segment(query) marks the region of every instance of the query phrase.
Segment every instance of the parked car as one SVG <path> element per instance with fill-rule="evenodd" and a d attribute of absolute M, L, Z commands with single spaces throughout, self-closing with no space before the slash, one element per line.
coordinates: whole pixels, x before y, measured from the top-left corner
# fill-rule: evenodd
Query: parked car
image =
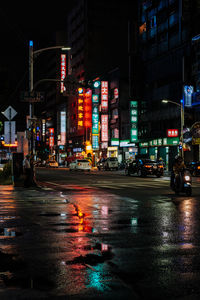
<path fill-rule="evenodd" d="M 91 165 L 89 161 L 85 159 L 78 159 L 74 161 L 69 164 L 69 169 L 70 171 L 75 170 L 90 171 L 91 169 Z"/>
<path fill-rule="evenodd" d="M 119 165 L 118 160 L 116 157 L 110 157 L 106 159 L 103 164 L 103 168 L 106 170 L 109 170 L 114 169 L 118 170 Z"/>
<path fill-rule="evenodd" d="M 58 168 L 58 162 L 54 160 L 49 160 L 48 162 L 47 160 L 46 167 L 48 167 Z"/>
<path fill-rule="evenodd" d="M 186 163 L 186 165 L 191 174 L 191 175 L 196 176 L 200 175 L 200 161 L 191 161 L 193 162 Z"/>
<path fill-rule="evenodd" d="M 3 171 L 4 166 L 10 161 L 6 159 L 0 159 L 0 171 Z"/>
<path fill-rule="evenodd" d="M 99 171 L 100 170 L 104 169 L 104 164 L 106 160 L 105 158 L 101 158 L 97 163 L 97 167 Z"/>
<path fill-rule="evenodd" d="M 134 160 L 127 165 L 125 169 L 125 174 L 129 176 L 133 174 L 136 174 L 141 177 L 144 177 L 148 175 L 154 175 L 158 177 L 163 176 L 164 168 L 164 166 L 162 162 L 157 162 L 153 160 L 147 159 L 136 159 L 138 160 Z"/>

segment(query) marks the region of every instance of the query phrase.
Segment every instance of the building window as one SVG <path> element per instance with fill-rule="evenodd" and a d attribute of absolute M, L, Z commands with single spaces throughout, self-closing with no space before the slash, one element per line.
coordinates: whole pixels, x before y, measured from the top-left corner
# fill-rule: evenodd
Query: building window
<path fill-rule="evenodd" d="M 169 17 L 169 25 L 170 27 L 178 23 L 178 16 L 177 12 L 172 13 Z"/>
<path fill-rule="evenodd" d="M 144 33 L 145 31 L 146 33 L 146 22 L 140 26 L 139 29 L 139 33 L 140 35 Z"/>

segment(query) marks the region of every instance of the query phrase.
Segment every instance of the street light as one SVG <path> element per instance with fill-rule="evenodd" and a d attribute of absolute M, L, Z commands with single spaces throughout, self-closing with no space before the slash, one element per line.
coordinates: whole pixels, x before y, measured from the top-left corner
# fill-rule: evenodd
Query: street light
<path fill-rule="evenodd" d="M 182 144 L 181 154 L 183 158 L 184 157 L 183 144 L 183 136 L 184 120 L 184 106 L 182 98 L 180 102 L 180 103 L 175 102 L 167 99 L 163 99 L 162 102 L 163 103 L 171 103 L 178 106 L 180 108 L 181 112 L 181 127 L 180 140 Z"/>
<path fill-rule="evenodd" d="M 50 50 L 60 49 L 63 51 L 67 51 L 71 50 L 71 47 L 68 47 L 64 45 L 55 46 L 44 48 L 34 51 L 33 50 L 33 42 L 31 39 L 29 42 L 29 90 L 30 94 L 32 93 L 34 89 L 33 80 L 33 71 L 34 55 L 35 57 L 38 55 L 43 52 Z M 29 105 L 29 111 L 30 119 L 32 122 L 34 112 L 33 111 L 33 103 L 30 102 Z M 30 149 L 32 153 L 33 151 L 33 139 L 31 142 Z M 32 137 L 31 138 L 32 140 Z"/>

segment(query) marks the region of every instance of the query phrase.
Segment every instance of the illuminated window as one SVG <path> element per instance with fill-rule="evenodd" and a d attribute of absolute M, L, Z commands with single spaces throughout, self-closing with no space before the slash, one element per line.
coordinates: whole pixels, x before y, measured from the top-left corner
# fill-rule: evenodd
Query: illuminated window
<path fill-rule="evenodd" d="M 139 29 L 139 33 L 142 34 L 145 32 L 146 32 L 146 22 L 140 26 Z"/>

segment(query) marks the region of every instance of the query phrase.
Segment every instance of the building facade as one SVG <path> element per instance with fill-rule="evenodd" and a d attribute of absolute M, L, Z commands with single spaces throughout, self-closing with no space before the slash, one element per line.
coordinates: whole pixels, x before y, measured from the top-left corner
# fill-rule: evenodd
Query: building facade
<path fill-rule="evenodd" d="M 195 22 L 198 23 L 199 7 L 199 1 L 173 0 L 164 0 L 158 1 L 150 0 L 148 1 L 139 1 L 138 16 L 138 49 L 142 67 L 140 91 L 140 131 L 139 129 L 140 149 L 141 154 L 145 152 L 155 159 L 162 157 L 169 166 L 178 150 L 179 141 L 170 139 L 167 133 L 167 129 L 178 129 L 181 133 L 180 104 L 181 98 L 185 102 L 184 87 L 193 85 L 196 90 L 191 73 L 191 69 L 192 61 L 191 57 L 192 51 L 191 42 L 196 30 Z M 184 108 L 185 122 L 185 127 L 191 127 L 192 123 L 197 121 L 194 117 L 194 109 L 191 105 Z M 186 147 L 183 143 L 184 150 L 190 149 L 192 151 L 184 151 L 185 157 L 191 160 L 193 147 Z M 161 103 L 163 99 L 167 99 L 179 105 Z"/>

